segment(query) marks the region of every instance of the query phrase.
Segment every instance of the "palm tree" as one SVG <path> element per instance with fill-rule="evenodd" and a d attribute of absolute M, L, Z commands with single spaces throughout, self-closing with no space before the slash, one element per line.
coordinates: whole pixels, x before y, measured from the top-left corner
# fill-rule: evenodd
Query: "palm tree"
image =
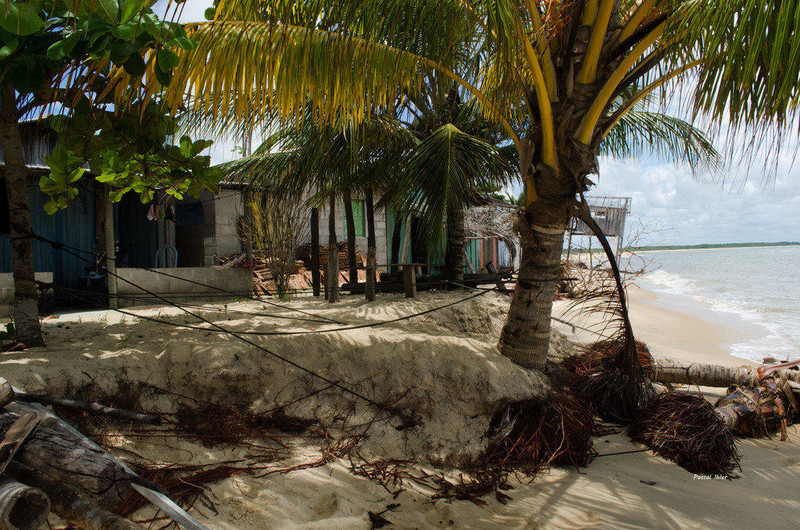
<path fill-rule="evenodd" d="M 403 108 L 414 117 L 407 125 L 421 142 L 411 155 L 409 162 L 384 198 L 398 204 L 407 211 L 415 211 L 421 215 L 429 249 L 436 254 L 445 233 L 444 275 L 447 280 L 457 283 L 463 282 L 466 235 L 464 224 L 464 209 L 474 203 L 483 190 L 504 186 L 517 176 L 512 145 L 501 146 L 507 139 L 495 125 L 483 117 L 474 100 L 468 100 L 456 84 L 445 77 L 434 74 L 427 76 L 426 89 L 420 94 L 408 94 Z"/>
<path fill-rule="evenodd" d="M 312 206 L 319 207 L 327 201 L 329 205 L 329 269 L 326 274 L 329 302 L 338 301 L 338 281 L 329 281 L 338 278 L 338 246 L 335 223 L 336 198 L 342 197 L 346 216 L 351 284 L 357 283 L 357 265 L 355 258 L 355 235 L 351 197 L 353 192 L 363 192 L 367 225 L 368 253 L 366 297 L 369 301 L 374 299 L 377 258 L 374 207 L 374 189 L 385 190 L 393 180 L 406 151 L 416 143 L 415 137 L 402 127 L 401 123 L 390 116 L 381 116 L 359 124 L 350 119 L 334 126 L 317 126 L 307 119 L 299 123 L 275 123 L 276 131 L 250 156 L 221 166 L 229 178 L 243 179 L 275 189 L 276 193 L 301 195 L 312 189 L 319 190 L 308 200 Z"/>
<path fill-rule="evenodd" d="M 176 108 L 189 93 L 189 105 L 215 115 L 235 114 L 242 119 L 257 122 L 271 112 L 287 117 L 301 114 L 308 97 L 315 103 L 314 120 L 331 121 L 343 110 L 357 121 L 395 100 L 398 93 L 415 93 L 421 89 L 422 73 L 436 71 L 458 83 L 476 99 L 484 115 L 499 126 L 515 145 L 526 194 L 520 231 L 522 250 L 520 277 L 499 344 L 500 352 L 525 367 L 544 368 L 549 343 L 551 310 L 565 230 L 597 168 L 601 145 L 611 129 L 642 101 L 679 94 L 689 115 L 704 117 L 734 138 L 744 132 L 750 136 L 738 152 L 751 156 L 760 146 L 778 147 L 781 136 L 769 132 L 791 124 L 799 90 L 800 36 L 795 15 L 800 9 L 799 1 L 699 0 L 355 0 L 344 2 L 261 0 L 217 0 L 216 22 L 189 26 L 187 30 L 200 46 L 184 56 L 168 93 Z M 479 66 L 476 80 L 469 82 L 455 72 L 464 59 L 463 46 L 455 46 L 452 35 L 474 34 L 473 47 Z"/>

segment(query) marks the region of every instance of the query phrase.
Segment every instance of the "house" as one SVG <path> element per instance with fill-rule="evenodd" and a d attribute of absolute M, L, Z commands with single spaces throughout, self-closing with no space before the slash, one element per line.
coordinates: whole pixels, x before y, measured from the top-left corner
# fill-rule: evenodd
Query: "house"
<path fill-rule="evenodd" d="M 173 276 L 185 276 L 199 283 L 208 284 L 230 291 L 245 293 L 250 292 L 249 273 L 239 270 L 221 272 L 212 268 L 219 257 L 242 248 L 232 228 L 241 197 L 237 192 L 227 194 L 223 191 L 215 196 L 206 192 L 198 199 L 188 199 L 174 203 L 175 210 L 191 209 L 196 215 L 188 222 L 180 215 L 177 220 L 168 220 L 166 216 L 154 221 L 148 220 L 149 205 L 143 205 L 135 194 L 128 194 L 114 208 L 114 225 L 117 243 L 118 275 L 155 293 L 188 296 L 221 296 L 219 292 L 205 292 L 198 285 L 142 270 L 146 268 L 170 268 Z M 28 185 L 32 227 L 34 233 L 74 248 L 74 255 L 55 249 L 50 245 L 39 241 L 34 241 L 34 263 L 38 280 L 55 285 L 54 302 L 57 306 L 91 306 L 106 289 L 92 279 L 92 262 L 100 261 L 104 253 L 104 193 L 92 177 L 81 180 L 79 196 L 64 210 L 50 216 L 43 210 L 48 197 L 39 190 L 38 179 L 49 170 L 44 159 L 51 153 L 56 144 L 56 135 L 43 120 L 22 122 L 21 127 L 23 153 L 29 172 Z M 12 265 L 7 197 L 2 173 L 4 164 L 0 151 L 0 315 L 9 315 L 13 299 Z M 128 298 L 143 293 L 121 279 L 119 286 L 120 306 L 133 301 Z"/>
<path fill-rule="evenodd" d="M 151 205 L 142 204 L 136 194 L 128 194 L 114 206 L 114 228 L 117 244 L 117 294 L 120 307 L 154 300 L 140 287 L 174 301 L 229 298 L 231 293 L 248 294 L 252 292 L 252 278 L 246 269 L 217 267 L 223 257 L 245 252 L 246 243 L 240 227 L 252 193 L 248 184 L 224 181 L 216 195 L 204 191 L 201 197 L 172 202 L 167 210 L 161 211 L 159 198 Z M 47 239 L 63 243 L 75 249 L 75 256 L 39 241 L 34 241 L 34 262 L 38 281 L 53 285 L 52 302 L 57 306 L 96 307 L 107 303 L 107 288 L 94 263 L 103 263 L 105 234 L 104 217 L 105 193 L 92 177 L 80 181 L 80 195 L 64 210 L 50 216 L 43 210 L 48 197 L 39 190 L 38 179 L 49 171 L 45 159 L 56 145 L 56 136 L 43 119 L 21 123 L 24 156 L 29 170 L 28 186 L 33 232 Z M 421 237 L 422 227 L 419 219 L 403 220 L 395 231 L 396 214 L 390 209 L 375 208 L 375 226 L 379 269 L 394 262 L 391 255 L 393 238 L 399 236 L 400 262 L 428 263 L 427 272 L 437 273 L 443 262 L 443 252 L 430 257 Z M 481 272 L 490 261 L 498 268 L 514 266 L 514 255 L 512 240 L 484 229 L 473 230 L 467 244 L 465 272 Z M 13 301 L 12 261 L 2 153 L 0 151 L 0 316 L 10 314 Z M 363 195 L 353 194 L 356 245 L 366 254 L 367 244 L 366 212 Z M 336 235 L 340 242 L 348 239 L 343 204 L 340 198 L 336 207 Z M 329 209 L 326 205 L 319 208 L 320 244 L 328 244 Z M 310 231 L 299 244 L 310 243 Z M 310 207 L 306 207 L 305 218 L 310 220 Z M 495 203 L 489 208 L 504 209 Z"/>

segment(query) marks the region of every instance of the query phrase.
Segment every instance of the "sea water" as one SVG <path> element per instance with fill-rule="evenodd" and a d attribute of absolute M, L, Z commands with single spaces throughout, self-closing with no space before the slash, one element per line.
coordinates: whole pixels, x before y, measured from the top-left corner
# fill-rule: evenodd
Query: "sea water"
<path fill-rule="evenodd" d="M 648 271 L 638 282 L 643 288 L 668 294 L 674 300 L 687 297 L 719 316 L 727 315 L 750 322 L 751 339 L 730 345 L 732 354 L 758 362 L 769 356 L 782 361 L 800 359 L 800 246 L 752 247 L 644 252 L 641 256 L 649 262 Z"/>

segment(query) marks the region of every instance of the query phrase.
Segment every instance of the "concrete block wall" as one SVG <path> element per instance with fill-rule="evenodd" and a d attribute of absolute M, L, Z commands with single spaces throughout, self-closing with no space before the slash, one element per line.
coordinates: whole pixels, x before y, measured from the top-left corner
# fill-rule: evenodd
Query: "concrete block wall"
<path fill-rule="evenodd" d="M 15 291 L 13 277 L 13 273 L 0 273 L 0 317 L 9 317 L 13 314 L 14 295 Z M 35 280 L 45 283 L 53 283 L 53 272 L 35 272 Z M 42 294 L 42 298 L 50 298 L 49 304 L 52 311 L 52 289 Z"/>
<path fill-rule="evenodd" d="M 215 247 L 216 254 L 218 258 L 243 250 L 243 245 L 238 235 L 238 219 L 244 213 L 243 195 L 240 191 L 224 189 L 219 192 L 216 202 L 214 201 L 216 209 L 215 216 L 215 232 L 216 236 Z"/>
<path fill-rule="evenodd" d="M 219 269 L 211 267 L 183 267 L 148 270 L 135 268 L 118 268 L 118 275 L 129 282 L 118 281 L 118 292 L 120 296 L 120 306 L 151 304 L 164 305 L 156 298 L 150 299 L 145 291 L 134 286 L 134 284 L 177 303 L 186 303 L 200 301 L 213 301 L 234 299 L 236 295 L 249 297 L 253 288 L 251 272 L 242 268 Z M 129 300 L 127 296 L 134 296 L 142 300 Z M 184 282 L 181 278 L 185 278 L 197 283 Z M 171 276 L 159 275 L 160 271 Z M 227 292 L 216 290 L 221 289 Z"/>

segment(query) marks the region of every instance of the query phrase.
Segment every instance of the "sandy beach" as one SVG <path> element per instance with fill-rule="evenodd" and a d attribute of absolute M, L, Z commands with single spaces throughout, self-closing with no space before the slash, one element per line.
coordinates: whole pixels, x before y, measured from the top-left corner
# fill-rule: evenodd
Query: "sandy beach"
<path fill-rule="evenodd" d="M 388 488 L 351 472 L 349 459 L 333 459 L 324 465 L 258 477 L 240 473 L 210 486 L 207 492 L 215 511 L 199 506 L 191 512 L 211 529 L 326 528 L 370 528 L 369 515 L 399 504 L 383 515 L 398 528 L 722 528 L 755 527 L 798 528 L 800 521 L 800 433 L 795 426 L 787 443 L 776 439 L 740 440 L 742 456 L 740 479 L 730 480 L 694 475 L 631 442 L 623 432 L 595 439 L 598 456 L 586 469 L 554 469 L 534 479 L 521 476 L 511 480 L 510 500 L 505 504 L 489 495 L 482 506 L 469 501 L 432 500 L 427 488 L 411 483 Z M 0 370 L 7 379 L 29 391 L 66 391 L 84 381 L 87 370 L 104 385 L 124 376 L 164 384 L 195 371 L 209 380 L 210 399 L 231 399 L 235 393 L 247 393 L 253 385 L 253 370 L 273 370 L 249 365 L 247 348 L 215 333 L 181 329 L 104 312 L 92 312 L 47 319 L 48 347 L 0 356 Z M 509 301 L 498 294 L 491 294 L 442 311 L 387 326 L 320 335 L 264 338 L 262 343 L 300 358 L 308 348 L 354 349 L 353 355 L 362 356 L 384 342 L 401 345 L 409 369 L 442 370 L 438 365 L 423 365 L 425 357 L 443 357 L 445 352 L 466 351 L 495 367 L 496 375 L 488 374 L 490 386 L 517 373 L 492 351 Z M 655 356 L 736 366 L 748 362 L 728 354 L 725 345 L 744 334 L 733 322 L 729 328 L 659 305 L 658 294 L 634 288 L 631 293 L 631 314 L 638 337 L 647 343 Z M 463 298 L 463 293 L 422 293 L 414 302 L 387 294 L 371 305 L 349 296 L 333 308 L 322 301 L 296 300 L 290 306 L 347 322 L 387 320 Z M 119 456 L 128 457 L 131 451 L 152 462 L 196 464 L 245 458 L 245 450 L 176 439 L 169 442 L 130 438 L 122 432 L 116 442 Z M 260 304 L 240 302 L 215 308 L 216 319 L 232 329 L 311 329 L 320 325 L 254 317 L 234 312 L 266 309 Z M 444 380 L 431 382 L 449 389 L 431 413 L 434 417 L 463 406 L 456 388 L 472 385 L 466 363 L 457 373 L 454 387 Z M 321 456 L 316 446 L 298 446 L 289 461 L 274 463 L 275 470 L 296 463 L 310 463 Z M 136 313 L 184 323 L 195 322 L 173 309 L 135 309 Z M 459 471 L 451 467 L 410 463 L 410 469 L 432 474 L 444 474 L 456 481 Z M 592 340 L 589 333 L 556 323 L 555 328 L 576 342 Z M 368 370 L 392 384 L 381 371 L 395 365 L 370 364 L 380 361 L 364 356 Z M 287 370 L 273 377 L 287 387 L 298 377 Z M 722 389 L 705 389 L 709 399 L 721 395 Z M 289 315 L 284 309 L 270 307 L 270 313 Z M 590 329 L 598 322 L 573 321 Z M 557 302 L 557 314 L 567 303 Z M 147 508 L 136 517 L 147 518 Z M 483 391 L 497 392 L 495 385 Z"/>

